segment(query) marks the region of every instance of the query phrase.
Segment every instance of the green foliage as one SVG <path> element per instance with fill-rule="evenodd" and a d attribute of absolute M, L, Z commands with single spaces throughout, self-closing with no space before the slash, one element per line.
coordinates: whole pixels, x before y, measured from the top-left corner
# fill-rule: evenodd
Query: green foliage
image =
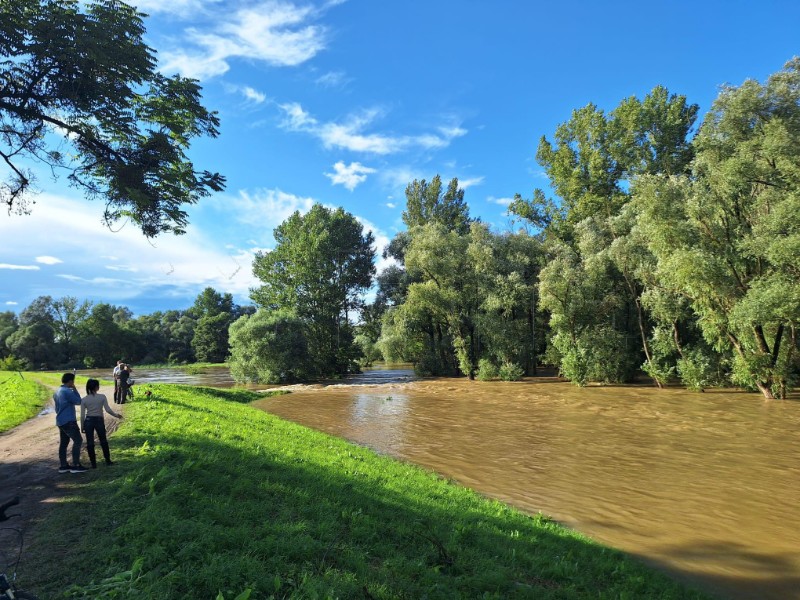
<path fill-rule="evenodd" d="M 231 313 L 220 313 L 215 315 L 201 317 L 196 324 L 192 344 L 196 360 L 204 362 L 223 362 L 228 354 L 228 329 L 231 323 Z"/>
<path fill-rule="evenodd" d="M 50 392 L 47 388 L 17 372 L 7 370 L 9 364 L 5 360 L 0 362 L 0 434 L 20 424 L 34 416 L 41 410 L 50 396 Z"/>
<path fill-rule="evenodd" d="M 522 379 L 525 373 L 524 369 L 520 366 L 516 364 L 508 362 L 501 364 L 498 371 L 499 378 L 504 381 L 518 381 Z"/>
<path fill-rule="evenodd" d="M 735 383 L 760 390 L 766 397 L 785 394 L 798 363 L 796 325 L 800 319 L 800 273 L 798 257 L 800 248 L 800 160 L 800 60 L 794 59 L 762 85 L 754 81 L 723 89 L 696 136 L 692 177 L 648 177 L 636 185 L 636 202 L 649 250 L 657 257 L 656 274 L 663 284 L 686 298 L 706 339 L 719 353 L 733 353 L 731 378 Z"/>
<path fill-rule="evenodd" d="M 20 371 L 25 370 L 26 366 L 25 362 L 17 358 L 13 355 L 9 355 L 4 358 L 0 359 L 0 371 Z"/>
<path fill-rule="evenodd" d="M 362 294 L 370 287 L 375 270 L 374 263 L 373 236 L 371 232 L 363 233 L 362 225 L 350 214 L 341 209 L 331 210 L 316 203 L 306 215 L 296 212 L 275 229 L 276 248 L 269 253 L 257 253 L 253 267 L 254 273 L 264 284 L 252 292 L 253 301 L 270 310 L 290 310 L 304 323 L 309 354 L 314 364 L 312 373 L 317 377 L 345 373 L 353 369 L 360 350 L 354 345 L 352 328 L 348 316 L 362 307 Z"/>
<path fill-rule="evenodd" d="M 483 358 L 479 360 L 477 373 L 476 374 L 476 378 L 481 381 L 491 381 L 499 378 L 499 368 L 495 363 L 488 359 Z"/>
<path fill-rule="evenodd" d="M 30 158 L 56 169 L 67 169 L 70 183 L 104 200 L 106 224 L 128 217 L 150 238 L 166 231 L 184 233 L 188 217 L 182 207 L 223 188 L 225 179 L 216 173 L 196 171 L 186 155 L 192 138 L 205 135 L 216 137 L 219 123 L 216 114 L 205 109 L 200 102 L 200 89 L 196 81 L 176 76 L 168 78 L 158 72 L 154 50 L 144 43 L 145 28 L 139 12 L 123 2 L 55 0 L 17 0 L 0 4 L 0 79 L 0 129 L 3 133 L 0 155 L 10 167 L 9 177 L 0 187 L 0 199 L 11 208 L 24 213 L 34 176 L 25 166 Z M 54 133 L 64 138 L 51 149 L 50 144 Z M 71 146 L 67 153 L 60 149 L 64 144 Z"/>
<path fill-rule="evenodd" d="M 468 206 L 464 201 L 464 190 L 459 188 L 457 179 L 453 178 L 449 183 L 446 191 L 442 192 L 442 186 L 441 177 L 437 174 L 429 183 L 425 180 L 415 180 L 406 186 L 406 209 L 402 214 L 403 221 L 409 230 L 431 224 L 438 224 L 443 230 L 460 234 L 466 234 L 469 230 L 472 220 L 469 216 Z"/>
<path fill-rule="evenodd" d="M 721 384 L 723 380 L 720 375 L 721 371 L 718 355 L 708 350 L 694 348 L 686 351 L 685 355 L 677 360 L 677 372 L 684 386 L 693 391 L 702 391 L 706 388 Z"/>
<path fill-rule="evenodd" d="M 359 360 L 360 366 L 370 366 L 374 363 L 382 360 L 383 358 L 382 354 L 379 348 L 371 338 L 364 334 L 357 334 L 354 340 L 361 352 L 362 356 Z"/>
<path fill-rule="evenodd" d="M 56 597 L 64 588 L 64 581 L 79 582 L 85 598 L 111 596 L 159 599 L 235 597 L 250 590 L 252 598 L 540 598 L 544 599 L 627 598 L 699 599 L 703 597 L 617 551 L 602 546 L 539 515 L 530 516 L 420 469 L 336 438 L 279 419 L 237 400 L 257 400 L 259 395 L 241 390 L 196 389 L 186 386 L 153 386 L 151 400 L 128 404 L 125 420 L 113 438 L 116 466 L 71 488 L 71 501 L 54 504 L 34 536 L 26 537 L 26 574 L 37 582 L 42 597 Z M 65 554 L 57 541 L 69 541 L 73 551 Z M 102 547 L 102 560 L 85 560 Z"/>
<path fill-rule="evenodd" d="M 308 350 L 304 323 L 289 312 L 260 309 L 254 314 L 241 317 L 230 326 L 231 356 L 229 362 L 231 373 L 236 381 L 245 382 L 276 383 L 300 381 L 306 379 L 314 373 L 313 360 Z"/>
<path fill-rule="evenodd" d="M 583 386 L 590 382 L 617 383 L 630 381 L 637 367 L 632 354 L 623 352 L 628 342 L 623 334 L 612 329 L 587 328 L 574 338 L 563 332 L 558 332 L 552 337 L 551 342 L 560 370 L 561 375 L 577 385 Z"/>

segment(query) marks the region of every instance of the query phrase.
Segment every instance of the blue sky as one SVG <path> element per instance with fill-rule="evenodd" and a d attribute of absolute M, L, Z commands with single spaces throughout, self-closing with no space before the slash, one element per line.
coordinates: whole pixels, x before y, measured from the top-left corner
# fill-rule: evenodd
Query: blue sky
<path fill-rule="evenodd" d="M 686 97 L 706 112 L 723 84 L 740 85 L 747 77 L 762 81 L 800 51 L 800 1 L 549 2 L 513 0 L 336 0 L 308 2 L 249 0 L 138 0 L 131 3 L 147 14 L 147 42 L 158 51 L 160 68 L 167 74 L 178 72 L 201 80 L 205 106 L 218 111 L 222 122 L 220 137 L 196 141 L 190 154 L 197 168 L 220 171 L 227 177 L 227 190 L 189 209 L 191 223 L 185 236 L 162 236 L 150 242 L 128 223 L 113 232 L 101 226 L 102 203 L 84 200 L 78 192 L 41 169 L 33 214 L 24 216 L 0 214 L 0 310 L 20 311 L 39 295 L 67 296 L 127 306 L 137 314 L 188 306 L 206 285 L 233 294 L 238 303 L 249 303 L 248 289 L 258 284 L 251 272 L 253 253 L 273 247 L 272 230 L 294 210 L 307 211 L 314 202 L 344 207 L 374 233 L 380 249 L 403 226 L 404 188 L 414 178 L 459 178 L 472 214 L 503 231 L 513 227 L 505 207 L 516 192 L 530 198 L 532 190 L 548 183 L 534 157 L 539 140 L 569 118 L 572 110 L 592 102 L 608 111 L 629 95 L 641 97 L 658 84 Z"/>

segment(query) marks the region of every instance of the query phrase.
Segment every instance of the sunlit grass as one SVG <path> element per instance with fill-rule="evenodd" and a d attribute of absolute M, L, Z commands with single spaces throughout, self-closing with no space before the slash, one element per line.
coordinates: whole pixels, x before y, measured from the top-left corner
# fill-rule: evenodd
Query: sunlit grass
<path fill-rule="evenodd" d="M 126 405 L 126 420 L 110 441 L 116 465 L 67 479 L 69 501 L 49 508 L 49 516 L 30 546 L 25 583 L 44 597 L 58 597 L 64 581 L 77 582 L 73 598 L 216 598 L 219 591 L 229 600 L 247 589 L 257 598 L 701 598 L 661 574 L 537 515 L 532 517 L 446 481 L 425 470 L 378 455 L 369 450 L 279 419 L 246 404 L 260 396 L 249 391 L 175 386 L 143 386 L 153 394 Z"/>
<path fill-rule="evenodd" d="M 0 432 L 6 431 L 33 417 L 41 411 L 51 394 L 49 389 L 24 375 L 17 372 L 0 371 Z"/>

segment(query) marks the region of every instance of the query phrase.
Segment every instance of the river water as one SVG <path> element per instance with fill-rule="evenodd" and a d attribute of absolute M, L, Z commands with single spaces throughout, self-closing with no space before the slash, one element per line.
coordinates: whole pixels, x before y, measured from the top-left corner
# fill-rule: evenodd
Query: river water
<path fill-rule="evenodd" d="M 293 386 L 293 393 L 256 402 L 258 407 L 282 417 L 366 445 L 382 453 L 422 465 L 475 490 L 533 513 L 540 511 L 604 543 L 626 551 L 690 583 L 727 599 L 800 599 L 800 400 L 765 401 L 756 394 L 732 392 L 692 393 L 676 389 L 659 390 L 643 386 L 592 387 L 581 389 L 553 379 L 486 383 L 455 379 L 415 380 L 409 371 L 382 371 L 375 386 L 370 376 L 329 386 Z"/>

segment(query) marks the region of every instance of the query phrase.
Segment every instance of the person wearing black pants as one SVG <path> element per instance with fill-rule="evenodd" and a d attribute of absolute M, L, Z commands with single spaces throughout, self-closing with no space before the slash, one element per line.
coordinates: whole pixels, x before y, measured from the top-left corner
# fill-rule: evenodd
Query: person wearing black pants
<path fill-rule="evenodd" d="M 87 395 L 81 401 L 81 429 L 86 435 L 88 453 L 92 468 L 96 468 L 95 433 L 99 439 L 106 465 L 112 465 L 103 414 L 104 410 L 116 418 L 123 419 L 122 415 L 110 409 L 106 395 L 98 393 L 100 385 L 98 379 L 88 379 L 86 386 Z"/>
<path fill-rule="evenodd" d="M 81 397 L 75 386 L 74 381 L 75 377 L 74 373 L 66 373 L 61 377 L 62 385 L 56 391 L 53 397 L 56 415 L 56 424 L 59 430 L 60 439 L 58 452 L 60 464 L 58 473 L 82 473 L 87 470 L 79 463 L 82 440 L 76 419 L 76 406 L 81 404 Z M 72 464 L 67 463 L 67 450 L 70 440 L 72 444 Z"/>

